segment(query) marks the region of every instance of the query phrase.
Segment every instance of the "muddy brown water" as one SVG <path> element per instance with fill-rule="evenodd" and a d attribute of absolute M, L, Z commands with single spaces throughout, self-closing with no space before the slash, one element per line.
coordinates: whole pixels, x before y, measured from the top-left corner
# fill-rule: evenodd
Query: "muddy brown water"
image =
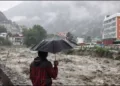
<path fill-rule="evenodd" d="M 53 85 L 120 85 L 120 65 L 120 61 L 107 58 L 102 58 L 87 56 L 66 55 L 61 54 L 57 54 L 56 58 L 59 60 L 59 64 L 58 69 L 59 67 L 59 72 L 58 76 L 56 80 L 53 80 Z M 1 67 L 9 78 L 13 84 L 20 85 L 31 85 L 31 83 L 29 77 L 29 66 L 30 64 L 37 55 L 36 52 L 31 51 L 27 48 L 15 48 L 7 49 L 6 48 L 1 51 L 0 52 L 0 64 L 2 64 L 2 67 Z M 52 62 L 54 61 L 55 57 L 53 54 L 49 54 L 48 59 Z M 8 50 L 11 50 L 8 56 L 7 58 Z M 5 66 L 4 68 L 3 66 L 4 64 Z"/>

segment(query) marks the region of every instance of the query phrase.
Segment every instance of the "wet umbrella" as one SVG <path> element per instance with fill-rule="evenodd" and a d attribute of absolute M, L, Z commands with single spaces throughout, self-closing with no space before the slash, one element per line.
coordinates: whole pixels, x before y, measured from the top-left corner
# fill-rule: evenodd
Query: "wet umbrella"
<path fill-rule="evenodd" d="M 49 52 L 55 54 L 64 50 L 68 50 L 74 48 L 75 46 L 75 45 L 66 40 L 62 39 L 58 40 L 54 39 L 50 40 L 44 40 L 31 48 L 32 50 L 36 51 L 40 51 Z"/>
<path fill-rule="evenodd" d="M 66 40 L 60 39 L 62 40 L 44 40 L 38 44 L 32 47 L 32 50 L 36 51 L 40 51 L 49 52 L 55 54 L 64 50 L 66 50 L 71 49 L 75 46 Z"/>

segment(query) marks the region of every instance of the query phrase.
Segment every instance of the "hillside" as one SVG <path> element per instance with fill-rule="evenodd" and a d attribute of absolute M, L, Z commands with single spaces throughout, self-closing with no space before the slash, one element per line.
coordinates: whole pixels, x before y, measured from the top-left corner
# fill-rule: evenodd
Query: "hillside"
<path fill-rule="evenodd" d="M 15 33 L 21 32 L 20 31 L 21 29 L 16 23 L 11 21 L 12 20 L 8 20 L 6 16 L 1 12 L 0 13 L 0 25 L 2 25 L 6 27 L 8 32 Z"/>
<path fill-rule="evenodd" d="M 120 4 L 116 1 L 106 2 L 108 1 L 99 1 L 101 2 L 95 1 L 66 1 L 68 2 L 63 1 L 59 1 L 59 3 L 54 1 L 48 2 L 50 1 L 44 2 L 46 1 L 36 1 L 32 2 L 28 1 L 29 2 L 24 2 L 4 12 L 7 17 L 10 18 L 20 24 L 25 25 L 29 27 L 33 26 L 35 24 L 41 24 L 48 32 L 53 33 L 61 31 L 65 32 L 70 31 L 72 30 L 70 29 L 76 29 L 72 32 L 76 35 L 79 36 L 88 36 L 97 37 L 101 37 L 101 30 L 103 29 L 102 24 L 103 20 L 105 15 L 109 14 L 113 14 L 117 12 L 120 12 L 119 5 Z"/>
<path fill-rule="evenodd" d="M 8 21 L 8 20 L 5 15 L 1 12 L 0 13 L 0 23 L 5 22 L 3 21 Z"/>

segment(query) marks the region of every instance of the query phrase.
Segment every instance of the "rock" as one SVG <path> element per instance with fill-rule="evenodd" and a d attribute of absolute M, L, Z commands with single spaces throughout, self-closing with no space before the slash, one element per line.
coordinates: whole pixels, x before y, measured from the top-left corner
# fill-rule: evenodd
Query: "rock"
<path fill-rule="evenodd" d="M 0 51 L 5 51 L 5 48 L 0 48 Z"/>
<path fill-rule="evenodd" d="M 104 63 L 111 63 L 107 60 L 104 60 Z"/>
<path fill-rule="evenodd" d="M 120 65 L 120 63 L 115 64 L 118 66 Z"/>
<path fill-rule="evenodd" d="M 104 82 L 103 86 L 109 86 L 109 84 L 105 83 Z"/>
<path fill-rule="evenodd" d="M 18 55 L 18 57 L 25 57 L 27 56 L 23 54 L 19 54 L 21 55 Z"/>

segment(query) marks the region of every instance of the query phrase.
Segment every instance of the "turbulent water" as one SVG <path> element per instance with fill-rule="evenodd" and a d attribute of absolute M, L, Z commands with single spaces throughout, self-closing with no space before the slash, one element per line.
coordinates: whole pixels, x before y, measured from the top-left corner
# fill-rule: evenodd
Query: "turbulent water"
<path fill-rule="evenodd" d="M 82 56 L 70 55 L 57 54 L 56 57 L 58 61 L 59 59 L 59 72 L 58 76 L 56 80 L 53 80 L 53 84 L 56 85 L 120 85 L 120 65 L 120 61 L 106 58 L 102 58 L 86 56 Z M 11 80 L 14 84 L 18 85 L 23 84 L 31 85 L 31 83 L 29 77 L 29 66 L 30 64 L 37 55 L 37 53 L 29 50 L 28 48 L 1 48 L 0 51 L 0 61 L 1 67 Z M 53 64 L 55 57 L 53 54 L 49 54 L 48 60 L 49 59 Z M 9 54 L 8 52 L 9 50 Z"/>

